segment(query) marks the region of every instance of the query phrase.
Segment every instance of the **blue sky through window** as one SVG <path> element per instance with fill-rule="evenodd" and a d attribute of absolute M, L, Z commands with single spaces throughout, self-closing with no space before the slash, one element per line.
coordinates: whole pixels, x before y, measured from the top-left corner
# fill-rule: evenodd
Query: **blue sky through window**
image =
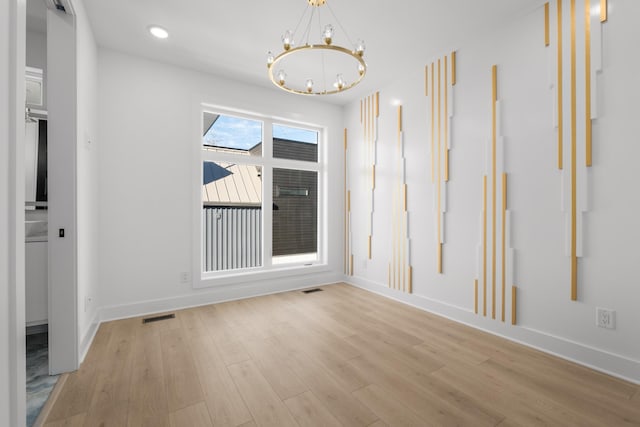
<path fill-rule="evenodd" d="M 250 149 L 262 141 L 262 122 L 253 120 L 221 115 L 204 136 L 203 144 L 228 148 L 246 150 Z M 273 137 L 308 143 L 317 144 L 318 132 L 281 125 L 273 124 Z"/>
<path fill-rule="evenodd" d="M 286 139 L 294 141 L 317 144 L 318 132 L 304 129 L 296 128 L 277 124 L 273 124 L 273 137 L 276 138 Z"/>

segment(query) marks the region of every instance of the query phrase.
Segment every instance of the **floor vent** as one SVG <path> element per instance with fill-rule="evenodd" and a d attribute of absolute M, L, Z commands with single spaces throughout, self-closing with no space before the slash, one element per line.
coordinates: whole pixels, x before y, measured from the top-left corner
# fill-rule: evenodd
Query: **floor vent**
<path fill-rule="evenodd" d="M 172 314 L 161 315 L 153 317 L 147 318 L 142 319 L 143 324 L 160 321 L 175 318 L 175 314 L 171 313 Z"/>
<path fill-rule="evenodd" d="M 313 289 L 303 290 L 302 292 L 306 294 L 318 292 L 320 292 L 323 290 L 319 288 L 315 288 Z"/>

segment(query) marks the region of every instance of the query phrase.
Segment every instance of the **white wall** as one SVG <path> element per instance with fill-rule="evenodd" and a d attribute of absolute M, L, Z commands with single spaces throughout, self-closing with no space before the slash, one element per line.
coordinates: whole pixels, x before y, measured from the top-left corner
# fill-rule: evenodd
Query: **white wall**
<path fill-rule="evenodd" d="M 341 272 L 340 236 L 330 231 L 341 228 L 341 216 L 329 215 L 329 272 L 219 286 L 194 290 L 191 284 L 180 284 L 180 271 L 192 272 L 193 257 L 200 257 L 192 249 L 193 194 L 193 175 L 199 163 L 194 154 L 194 144 L 199 144 L 200 104 L 205 103 L 325 126 L 329 129 L 328 157 L 332 162 L 328 172 L 329 202 L 325 214 L 339 211 L 341 202 L 341 174 L 342 127 L 341 108 L 261 88 L 246 85 L 100 48 L 98 65 L 99 71 L 98 97 L 100 153 L 99 164 L 99 205 L 100 301 L 104 308 L 102 318 L 111 318 L 181 307 L 335 281 Z"/>
<path fill-rule="evenodd" d="M 0 379 L 0 426 L 24 426 L 26 417 L 25 402 L 25 342 L 24 277 L 24 148 L 24 109 L 25 1 L 3 0 L 0 3 Z"/>
<path fill-rule="evenodd" d="M 569 258 L 564 255 L 564 226 L 560 206 L 560 180 L 556 165 L 556 141 L 553 126 L 553 96 L 548 85 L 549 61 L 555 50 L 543 46 L 544 17 L 542 8 L 462 45 L 450 47 L 457 50 L 457 78 L 452 136 L 451 164 L 443 275 L 436 274 L 433 193 L 430 177 L 430 155 L 426 97 L 424 93 L 424 65 L 438 58 L 426 58 L 387 87 L 381 88 L 381 112 L 373 241 L 373 261 L 366 261 L 366 231 L 359 220 L 365 213 L 364 173 L 358 140 L 351 140 L 349 175 L 355 226 L 353 230 L 355 276 L 346 280 L 373 290 L 469 324 L 550 351 L 640 383 L 640 341 L 637 334 L 640 319 L 637 271 L 639 230 L 635 213 L 640 209 L 637 160 L 640 155 L 640 146 L 635 141 L 640 133 L 636 102 L 640 95 L 640 81 L 635 78 L 640 62 L 635 52 L 640 31 L 634 18 L 640 13 L 640 2 L 609 0 L 609 20 L 603 27 L 604 70 L 598 77 L 598 104 L 600 116 L 594 123 L 594 165 L 589 172 L 590 210 L 586 213 L 585 256 L 579 260 L 579 300 L 573 303 L 569 297 Z M 512 246 L 516 249 L 515 282 L 519 288 L 518 327 L 473 314 L 473 282 L 476 277 L 476 248 L 479 242 L 484 145 L 491 136 L 491 65 L 498 64 L 498 89 L 502 107 L 502 132 L 506 139 L 506 163 L 509 174 L 509 206 L 512 212 Z M 389 178 L 395 167 L 390 163 L 396 140 L 394 100 L 403 103 L 414 276 L 413 296 L 387 289 L 388 242 L 391 238 Z M 595 326 L 595 307 L 606 307 L 617 311 L 617 330 L 604 330 Z M 355 102 L 346 108 L 346 120 L 350 135 L 360 135 L 360 104 Z"/>
<path fill-rule="evenodd" d="M 47 94 L 46 90 L 47 80 L 47 70 L 46 59 L 47 53 L 46 38 L 46 34 L 34 31 L 26 31 L 26 66 L 37 68 L 43 70 L 43 106 L 37 109 L 47 110 Z"/>
<path fill-rule="evenodd" d="M 97 328 L 98 284 L 99 263 L 98 248 L 98 229 L 99 217 L 98 200 L 99 196 L 98 169 L 97 107 L 98 61 L 97 45 L 82 2 L 74 0 L 74 8 L 76 15 L 77 71 L 77 142 L 76 151 L 77 173 L 77 225 L 78 235 L 77 244 L 78 282 L 77 301 L 78 307 L 79 357 L 81 361 Z"/>

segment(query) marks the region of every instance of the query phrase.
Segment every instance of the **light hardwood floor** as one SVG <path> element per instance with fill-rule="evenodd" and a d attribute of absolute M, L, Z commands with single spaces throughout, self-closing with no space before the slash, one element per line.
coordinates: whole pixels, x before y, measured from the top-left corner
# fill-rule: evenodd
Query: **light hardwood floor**
<path fill-rule="evenodd" d="M 304 294 L 298 291 L 177 311 L 174 319 L 143 325 L 140 317 L 102 324 L 82 368 L 69 376 L 44 425 L 48 426 L 358 426 L 427 426 L 431 425 L 502 426 L 556 425 L 561 426 L 640 426 L 640 388 L 634 385 L 347 285 L 323 286 L 323 292 Z"/>

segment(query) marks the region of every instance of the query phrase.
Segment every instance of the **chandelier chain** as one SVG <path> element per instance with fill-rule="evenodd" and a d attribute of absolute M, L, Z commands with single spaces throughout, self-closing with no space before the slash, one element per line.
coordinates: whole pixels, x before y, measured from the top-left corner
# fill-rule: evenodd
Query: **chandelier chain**
<path fill-rule="evenodd" d="M 340 21 L 337 17 L 333 11 L 329 2 L 330 1 L 326 1 L 325 3 L 334 19 L 335 19 L 338 25 L 341 29 L 352 47 L 355 46 L 355 45 L 349 36 L 349 35 L 346 30 L 342 25 Z"/>

